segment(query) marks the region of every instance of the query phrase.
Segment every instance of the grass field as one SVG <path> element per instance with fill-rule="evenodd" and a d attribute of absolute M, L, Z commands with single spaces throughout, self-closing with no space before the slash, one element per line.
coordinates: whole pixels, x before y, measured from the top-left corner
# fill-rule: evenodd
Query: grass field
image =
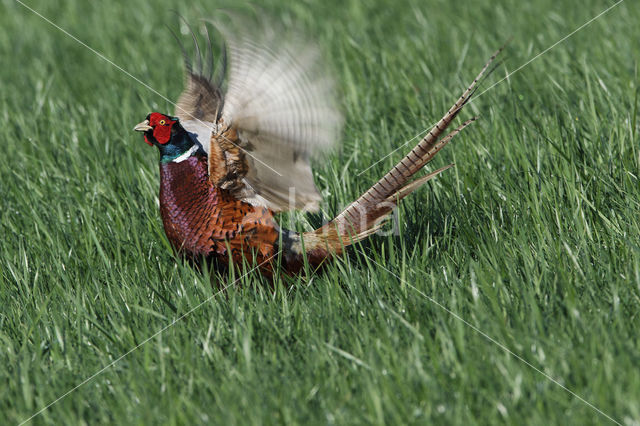
<path fill-rule="evenodd" d="M 216 291 L 239 277 L 219 277 L 212 287 L 208 277 L 172 257 L 157 210 L 157 154 L 130 130 L 152 110 L 172 112 L 173 106 L 13 0 L 0 0 L 0 141 L 0 384 L 0 424 L 20 423 L 80 385 L 30 421 L 35 424 L 119 423 L 318 424 L 565 424 L 640 424 L 640 155 L 638 114 L 640 9 L 627 0 L 477 98 L 462 115 L 483 117 L 435 158 L 431 170 L 454 161 L 456 166 L 406 200 L 398 211 L 399 235 L 377 236 L 320 275 L 298 278 L 273 290 L 258 273 L 249 273 L 221 294 Z M 494 50 L 513 36 L 500 65 L 478 94 L 610 6 L 613 1 L 491 1 L 307 2 L 272 1 L 261 7 L 281 23 L 295 22 L 328 53 L 339 82 L 346 122 L 341 147 L 315 166 L 316 181 L 327 199 L 326 215 L 354 199 L 408 151 L 411 145 L 367 168 L 439 119 Z M 183 84 L 180 51 L 165 25 L 178 26 L 173 8 L 190 20 L 213 14 L 222 2 L 102 2 L 25 0 L 27 4 L 168 98 L 175 100 Z"/>

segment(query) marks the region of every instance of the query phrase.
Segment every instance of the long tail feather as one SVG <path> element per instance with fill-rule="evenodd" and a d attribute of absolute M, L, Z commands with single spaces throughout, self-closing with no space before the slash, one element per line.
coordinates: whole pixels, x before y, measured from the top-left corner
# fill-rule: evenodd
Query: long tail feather
<path fill-rule="evenodd" d="M 442 139 L 439 138 L 474 94 L 478 84 L 485 74 L 496 57 L 504 48 L 503 46 L 493 54 L 473 81 L 437 124 L 433 127 L 419 143 L 383 177 L 343 211 L 332 221 L 320 228 L 302 235 L 306 246 L 318 249 L 323 247 L 338 253 L 342 252 L 342 248 L 361 240 L 376 232 L 382 222 L 391 212 L 399 200 L 407 196 L 435 176 L 453 166 L 452 164 L 410 182 L 411 178 L 429 162 L 450 140 L 466 127 L 476 120 L 476 117 L 469 119 Z"/>
<path fill-rule="evenodd" d="M 455 165 L 452 163 L 435 171 L 415 180 L 408 184 L 403 187 L 394 194 L 387 198 L 387 202 L 391 202 L 396 203 L 412 193 L 428 181 L 448 169 Z"/>

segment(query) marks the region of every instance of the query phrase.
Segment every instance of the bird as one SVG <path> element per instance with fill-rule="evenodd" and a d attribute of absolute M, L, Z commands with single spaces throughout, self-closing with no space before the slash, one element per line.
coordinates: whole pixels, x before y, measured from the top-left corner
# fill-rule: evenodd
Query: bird
<path fill-rule="evenodd" d="M 298 35 L 287 39 L 271 25 L 237 25 L 213 22 L 224 40 L 219 67 L 214 67 L 212 42 L 205 24 L 208 64 L 204 64 L 196 36 L 190 28 L 196 51 L 195 66 L 181 43 L 185 65 L 185 83 L 172 115 L 152 111 L 134 130 L 143 134 L 144 142 L 159 149 L 160 186 L 159 193 L 160 214 L 166 235 L 174 251 L 195 262 L 210 261 L 224 268 L 250 263 L 268 277 L 278 273 L 294 275 L 309 267 L 314 272 L 345 252 L 346 248 L 376 233 L 400 201 L 431 179 L 453 166 L 453 163 L 419 177 L 415 176 L 452 138 L 478 118 L 469 118 L 449 133 L 445 132 L 476 91 L 479 83 L 502 48 L 495 52 L 453 105 L 426 135 L 387 173 L 333 219 L 314 230 L 300 233 L 280 227 L 275 215 L 291 210 L 316 211 L 322 198 L 314 182 L 310 161 L 336 146 L 343 121 L 338 105 L 334 80 L 316 46 Z"/>

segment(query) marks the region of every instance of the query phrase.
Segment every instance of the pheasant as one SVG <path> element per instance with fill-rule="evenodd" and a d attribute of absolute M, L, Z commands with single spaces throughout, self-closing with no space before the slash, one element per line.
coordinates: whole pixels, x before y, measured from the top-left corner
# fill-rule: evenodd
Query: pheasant
<path fill-rule="evenodd" d="M 332 220 L 314 231 L 300 233 L 280 228 L 273 214 L 290 210 L 316 211 L 321 197 L 313 181 L 310 160 L 333 145 L 338 138 L 342 120 L 336 106 L 333 84 L 312 44 L 297 41 L 283 42 L 280 34 L 264 29 L 259 37 L 250 38 L 245 32 L 216 25 L 225 38 L 228 49 L 223 49 L 222 64 L 215 73 L 210 38 L 207 31 L 209 65 L 205 68 L 195 35 L 196 69 L 185 53 L 186 81 L 173 115 L 152 112 L 133 129 L 143 133 L 145 143 L 158 148 L 160 153 L 160 212 L 167 238 L 176 251 L 196 261 L 208 259 L 226 267 L 247 261 L 258 266 L 264 275 L 272 276 L 276 267 L 286 274 L 295 274 L 308 265 L 314 270 L 330 259 L 343 253 L 345 248 L 375 233 L 399 202 L 426 182 L 453 165 L 446 166 L 416 179 L 412 179 L 452 138 L 476 119 L 468 119 L 444 137 L 440 137 L 470 99 L 489 66 L 502 49 L 494 53 L 478 75 L 442 118 L 411 151 L 385 175 Z"/>

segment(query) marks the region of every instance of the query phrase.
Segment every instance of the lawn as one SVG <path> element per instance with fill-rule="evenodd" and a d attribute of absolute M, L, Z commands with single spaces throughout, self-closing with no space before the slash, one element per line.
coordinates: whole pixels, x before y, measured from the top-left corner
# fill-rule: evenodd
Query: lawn
<path fill-rule="evenodd" d="M 457 165 L 404 201 L 394 218 L 398 231 L 372 237 L 318 275 L 276 281 L 274 288 L 256 272 L 223 276 L 196 270 L 171 254 L 158 213 L 158 154 L 130 129 L 151 111 L 169 112 L 182 87 L 182 57 L 168 27 L 179 28 L 174 9 L 193 22 L 225 5 L 208 1 L 107 2 L 24 0 L 27 5 L 118 65 L 112 65 L 14 0 L 0 0 L 0 137 L 4 149 L 0 165 L 0 423 L 67 424 L 193 424 L 408 424 L 640 424 L 640 148 L 638 135 L 640 7 L 626 0 L 531 62 L 526 63 L 615 3 L 609 0 L 521 2 L 517 0 L 360 2 L 271 0 L 261 5 L 262 13 L 285 25 L 293 22 L 322 47 L 337 77 L 346 122 L 340 147 L 313 167 L 325 200 L 324 213 L 327 218 L 363 192 L 412 147 L 404 142 L 423 132 L 443 115 L 495 49 L 511 38 L 501 62 L 460 117 L 482 116 L 435 158 L 430 171 L 454 161 Z M 312 220 L 301 215 L 281 218 L 285 222 Z"/>

